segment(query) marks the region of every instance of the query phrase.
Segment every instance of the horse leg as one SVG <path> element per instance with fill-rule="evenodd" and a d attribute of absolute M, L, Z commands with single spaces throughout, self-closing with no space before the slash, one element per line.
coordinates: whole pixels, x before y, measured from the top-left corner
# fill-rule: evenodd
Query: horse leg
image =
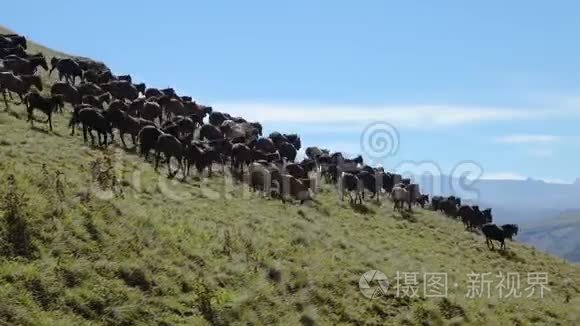
<path fill-rule="evenodd" d="M 95 145 L 94 134 L 93 136 L 92 129 L 91 130 L 89 127 L 88 132 L 91 138 L 91 142 L 93 146 Z"/>
<path fill-rule="evenodd" d="M 183 180 L 185 180 L 186 176 L 185 171 L 183 159 L 180 159 L 179 162 L 179 169 L 182 171 L 183 175 Z"/>
<path fill-rule="evenodd" d="M 158 165 L 160 158 L 160 153 L 157 149 L 155 152 L 155 171 L 158 171 Z"/>
<path fill-rule="evenodd" d="M 8 109 L 8 104 L 6 96 L 6 89 L 2 89 L 2 93 L 5 105 L 5 111 L 9 110 Z"/>
<path fill-rule="evenodd" d="M 172 156 L 169 156 L 166 161 L 167 161 L 168 174 L 170 178 L 171 176 L 172 178 L 171 163 L 170 165 L 171 157 Z"/>
<path fill-rule="evenodd" d="M 25 102 L 23 97 L 22 93 L 17 93 L 19 97 L 21 102 L 19 103 L 14 103 L 18 105 L 23 104 L 23 102 L 28 109 L 28 103 L 24 103 Z"/>
<path fill-rule="evenodd" d="M 103 133 L 104 142 L 104 146 L 107 147 L 108 145 L 108 136 L 106 132 Z"/>
<path fill-rule="evenodd" d="M 82 127 L 83 129 L 83 136 L 84 142 L 86 145 L 87 141 L 87 127 L 84 123 Z M 74 130 L 73 131 L 74 133 Z"/>
<path fill-rule="evenodd" d="M 142 143 L 141 147 L 141 151 L 144 156 L 145 161 L 147 161 L 150 149 L 145 147 L 145 145 L 144 147 Z"/>
<path fill-rule="evenodd" d="M 49 112 L 48 117 L 48 122 L 50 131 L 52 132 L 53 130 L 51 115 Z"/>
<path fill-rule="evenodd" d="M 120 131 L 119 130 L 120 137 L 122 144 L 126 149 L 127 147 L 127 146 L 124 139 L 124 132 Z"/>

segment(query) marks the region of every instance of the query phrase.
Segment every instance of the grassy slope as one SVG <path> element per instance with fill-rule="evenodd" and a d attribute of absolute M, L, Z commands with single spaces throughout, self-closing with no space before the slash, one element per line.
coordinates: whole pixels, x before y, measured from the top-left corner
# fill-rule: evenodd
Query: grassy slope
<path fill-rule="evenodd" d="M 427 320 L 434 325 L 460 322 L 479 324 L 580 323 L 579 268 L 523 245 L 509 242 L 510 252 L 504 255 L 489 251 L 480 237 L 464 232 L 462 226 L 432 212 L 418 210 L 413 217 L 405 219 L 393 214 L 389 203 L 379 206 L 367 204 L 368 210 L 355 211 L 337 200 L 334 191 L 325 191 L 318 198 L 320 204 L 313 207 L 290 205 L 249 194 L 239 185 L 225 185 L 222 177 L 214 177 L 204 183 L 194 179 L 184 183 L 169 181 L 135 156 L 116 147 L 110 151 L 100 151 L 82 145 L 82 137 L 68 137 L 65 117 L 55 118 L 55 132 L 47 135 L 43 124 L 32 130 L 25 121 L 24 108 L 14 105 L 9 113 L 0 113 L 0 179 L 5 185 L 9 174 L 15 175 L 18 189 L 29 200 L 24 204 L 17 204 L 18 228 L 7 222 L 6 210 L 0 224 L 1 249 L 0 278 L 0 321 L 9 324 L 79 325 L 84 324 L 195 324 L 244 322 L 295 324 L 314 320 L 322 324 L 356 323 L 397 324 L 419 324 Z M 368 300 L 357 290 L 360 274 L 372 269 L 382 270 L 392 279 L 397 271 L 449 272 L 449 284 L 459 283 L 458 289 L 450 286 L 449 301 L 394 298 Z M 466 274 L 473 271 L 480 272 L 516 271 L 522 273 L 541 271 L 550 273 L 552 290 L 545 299 L 466 299 Z M 105 156 L 112 159 L 115 173 L 122 181 L 124 198 L 82 200 L 89 184 L 91 162 Z M 54 175 L 57 169 L 65 174 L 63 187 L 57 187 Z M 9 187 L 0 187 L 0 197 L 5 198 Z M 170 199 L 168 191 L 181 196 L 181 200 Z M 64 200 L 56 194 L 59 188 L 64 190 Z M 19 247 L 26 257 L 14 255 Z M 571 303 L 564 303 L 568 295 L 572 297 Z M 31 235 L 28 242 L 22 234 Z"/>

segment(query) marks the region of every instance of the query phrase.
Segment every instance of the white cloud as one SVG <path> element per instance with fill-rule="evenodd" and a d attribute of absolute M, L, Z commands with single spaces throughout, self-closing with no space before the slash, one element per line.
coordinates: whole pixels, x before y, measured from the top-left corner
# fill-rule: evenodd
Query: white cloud
<path fill-rule="evenodd" d="M 530 178 L 520 174 L 512 172 L 499 172 L 497 173 L 487 173 L 483 175 L 480 179 L 485 180 L 507 180 L 522 181 L 530 179 Z M 553 178 L 550 177 L 546 178 L 532 178 L 532 180 L 540 181 L 551 184 L 572 184 L 572 182 L 567 181 L 557 178 Z"/>
<path fill-rule="evenodd" d="M 528 178 L 527 177 L 517 173 L 509 172 L 500 172 L 496 173 L 485 173 L 481 178 L 481 179 L 486 180 L 525 180 Z"/>
<path fill-rule="evenodd" d="M 561 138 L 557 136 L 553 135 L 543 134 L 514 134 L 496 138 L 495 141 L 500 143 L 513 144 L 545 144 L 557 142 L 561 140 Z"/>
<path fill-rule="evenodd" d="M 555 178 L 543 178 L 542 181 L 546 182 L 544 183 L 557 184 L 571 184 L 571 182 L 568 182 L 561 179 Z"/>
<path fill-rule="evenodd" d="M 493 107 L 457 105 L 439 105 L 435 104 L 423 105 L 379 105 L 375 106 L 363 105 L 330 105 L 324 104 L 290 103 L 240 101 L 232 102 L 212 103 L 215 110 L 243 116 L 249 119 L 269 123 L 277 122 L 290 124 L 305 123 L 334 125 L 341 124 L 349 126 L 365 124 L 371 121 L 386 121 L 397 127 L 411 127 L 418 128 L 455 126 L 470 123 L 501 121 L 524 120 L 567 119 L 580 116 L 580 104 L 562 106 L 557 109 Z"/>
<path fill-rule="evenodd" d="M 246 117 L 251 120 L 258 120 L 265 123 L 279 122 L 290 123 L 314 123 L 359 125 L 373 121 L 387 121 L 397 127 L 413 127 L 417 128 L 454 126 L 469 123 L 492 121 L 504 121 L 530 118 L 543 112 L 538 110 L 520 110 L 490 107 L 439 105 L 410 105 L 360 106 L 320 105 L 298 104 L 288 104 L 241 102 L 226 102 L 222 103 L 215 103 L 216 110 Z"/>

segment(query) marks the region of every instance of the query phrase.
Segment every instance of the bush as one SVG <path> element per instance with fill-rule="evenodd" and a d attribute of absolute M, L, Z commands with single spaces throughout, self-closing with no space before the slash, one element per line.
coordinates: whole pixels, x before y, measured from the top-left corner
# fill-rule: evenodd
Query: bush
<path fill-rule="evenodd" d="M 4 243 L 3 254 L 10 256 L 18 256 L 26 258 L 33 258 L 37 252 L 37 248 L 33 243 L 33 231 L 26 215 L 26 210 L 28 203 L 28 199 L 24 194 L 18 191 L 15 176 L 10 174 L 7 179 L 7 191 L 0 199 L 0 208 L 3 212 L 3 216 L 4 228 L 2 238 L 5 239 Z"/>

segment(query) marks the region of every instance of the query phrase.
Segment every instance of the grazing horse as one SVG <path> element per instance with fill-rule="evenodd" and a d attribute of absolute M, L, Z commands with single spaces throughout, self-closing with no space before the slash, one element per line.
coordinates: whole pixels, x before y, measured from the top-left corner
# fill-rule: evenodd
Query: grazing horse
<path fill-rule="evenodd" d="M 494 224 L 486 224 L 482 226 L 482 231 L 486 238 L 486 243 L 489 249 L 494 249 L 493 240 L 500 242 L 500 250 L 506 250 L 505 241 L 506 238 L 511 240 L 514 235 L 517 235 L 519 228 L 516 224 L 507 224 L 500 227 Z"/>
<path fill-rule="evenodd" d="M 0 34 L 0 47 L 13 47 L 20 46 L 25 49 L 27 49 L 27 41 L 25 37 L 17 34 Z"/>
<path fill-rule="evenodd" d="M 124 139 L 124 134 L 129 134 L 131 137 L 133 145 L 136 146 L 137 144 L 136 139 L 141 128 L 140 119 L 131 116 L 121 110 L 115 109 L 108 109 L 105 114 L 105 117 L 112 127 L 118 129 L 121 141 L 124 147 L 128 147 L 127 146 Z"/>
<path fill-rule="evenodd" d="M 143 126 L 139 132 L 137 137 L 140 147 L 140 154 L 143 155 L 145 160 L 147 161 L 148 156 L 151 149 L 155 149 L 158 137 L 164 132 L 153 125 Z"/>
<path fill-rule="evenodd" d="M 394 204 L 394 210 L 404 211 L 404 205 L 406 202 L 408 206 L 408 210 L 411 211 L 411 196 L 409 191 L 401 184 L 399 184 L 394 187 L 393 188 L 391 192 L 391 197 Z"/>
<path fill-rule="evenodd" d="M 157 172 L 161 154 L 163 153 L 167 164 L 169 176 L 173 176 L 179 172 L 179 170 L 183 170 L 185 177 L 185 169 L 183 169 L 183 147 L 181 141 L 174 136 L 170 134 L 164 133 L 159 136 L 156 143 L 155 150 L 155 169 Z M 178 169 L 173 173 L 171 170 L 171 166 L 170 162 L 172 157 L 176 158 L 178 162 Z"/>
<path fill-rule="evenodd" d="M 359 180 L 357 176 L 351 173 L 343 172 L 341 176 L 341 200 L 344 201 L 344 197 L 345 191 L 349 196 L 351 204 L 356 204 L 357 199 L 362 206 L 362 196 L 360 190 L 359 184 Z M 355 192 L 355 198 L 352 197 L 352 192 Z"/>
<path fill-rule="evenodd" d="M 3 48 L 0 47 L 0 59 L 4 59 L 7 57 L 11 55 L 15 55 L 18 57 L 24 57 L 26 56 L 26 52 L 22 46 L 19 45 L 15 47 Z"/>
<path fill-rule="evenodd" d="M 6 109 L 8 109 L 8 104 L 6 96 L 6 91 L 8 91 L 8 94 L 12 100 L 13 98 L 10 92 L 14 92 L 20 97 L 21 103 L 24 102 L 24 95 L 29 91 L 32 86 L 34 86 L 40 91 L 43 89 L 40 77 L 33 75 L 25 75 L 17 76 L 10 72 L 0 72 L 0 90 L 2 93 L 5 104 Z"/>
<path fill-rule="evenodd" d="M 82 82 L 83 78 L 83 72 L 78 63 L 74 60 L 69 58 L 59 59 L 54 58 L 51 60 L 52 66 L 49 72 L 50 76 L 55 68 L 59 74 L 59 81 L 64 77 L 67 82 L 74 85 L 77 76 Z"/>
<path fill-rule="evenodd" d="M 101 110 L 104 110 L 104 103 L 109 103 L 111 99 L 111 95 L 107 92 L 98 96 L 92 95 L 84 95 L 81 100 L 81 103 L 90 105 Z"/>
<path fill-rule="evenodd" d="M 82 123 L 83 133 L 83 137 L 85 144 L 87 141 L 87 133 L 89 134 L 93 145 L 95 144 L 94 137 L 91 130 L 97 131 L 98 141 L 99 145 L 107 146 L 108 142 L 107 136 L 111 133 L 111 140 L 113 140 L 113 136 L 110 124 L 101 112 L 93 108 L 84 108 L 81 106 L 77 106 L 72 116 L 70 124 L 73 128 L 71 135 L 74 134 L 74 125 L 78 123 Z M 101 140 L 101 136 L 104 136 L 103 142 Z"/>
<path fill-rule="evenodd" d="M 63 105 L 63 97 L 60 95 L 56 95 L 49 97 L 45 97 L 40 94 L 36 92 L 29 92 L 24 98 L 24 102 L 26 103 L 28 116 L 28 122 L 29 120 L 32 127 L 33 125 L 33 111 L 37 109 L 43 112 L 48 117 L 47 121 L 51 132 L 53 130 L 52 121 L 52 113 L 57 110 L 58 107 Z"/>
<path fill-rule="evenodd" d="M 48 65 L 46 60 L 44 56 L 34 56 L 26 58 L 22 58 L 15 56 L 11 55 L 6 57 L 3 61 L 4 67 L 9 70 L 17 74 L 26 74 L 30 75 L 35 73 L 38 67 L 40 66 L 46 70 L 48 70 Z"/>
<path fill-rule="evenodd" d="M 52 85 L 51 90 L 51 95 L 63 95 L 64 101 L 69 103 L 74 106 L 81 103 L 81 99 L 77 88 L 70 84 L 63 82 L 57 82 Z M 62 112 L 63 107 L 59 107 L 59 112 L 63 113 Z"/>

